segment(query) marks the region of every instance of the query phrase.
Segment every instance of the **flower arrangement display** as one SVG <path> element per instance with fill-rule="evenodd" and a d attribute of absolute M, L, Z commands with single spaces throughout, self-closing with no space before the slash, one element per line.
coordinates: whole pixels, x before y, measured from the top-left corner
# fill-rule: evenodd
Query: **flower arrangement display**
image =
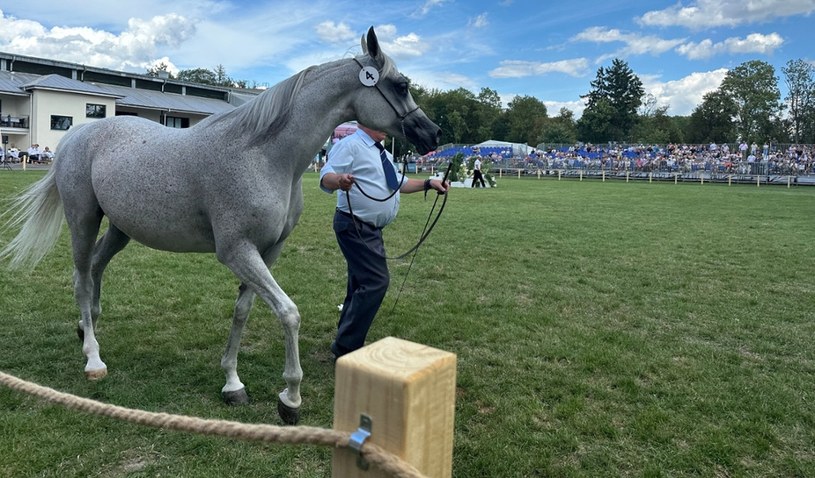
<path fill-rule="evenodd" d="M 465 159 L 463 153 L 456 153 L 450 160 L 451 165 L 448 180 L 452 183 L 458 182 L 463 184 L 466 179 L 472 178 L 475 156 L 470 157 Z M 488 160 L 482 159 L 482 163 L 481 168 L 484 178 L 491 188 L 498 187 L 495 178 L 490 172 L 492 166 L 492 162 Z"/>

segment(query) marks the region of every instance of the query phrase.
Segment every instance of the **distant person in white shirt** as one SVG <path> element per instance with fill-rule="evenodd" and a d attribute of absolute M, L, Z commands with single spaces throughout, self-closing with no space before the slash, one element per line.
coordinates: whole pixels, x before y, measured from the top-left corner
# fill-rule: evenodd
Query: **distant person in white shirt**
<path fill-rule="evenodd" d="M 44 161 L 49 162 L 53 161 L 54 155 L 54 153 L 50 150 L 48 146 L 46 146 L 41 154 L 41 160 Z"/>
<path fill-rule="evenodd" d="M 39 145 L 37 144 L 32 144 L 30 148 L 28 148 L 28 160 L 33 163 L 39 163 L 40 161 L 40 154 Z"/>

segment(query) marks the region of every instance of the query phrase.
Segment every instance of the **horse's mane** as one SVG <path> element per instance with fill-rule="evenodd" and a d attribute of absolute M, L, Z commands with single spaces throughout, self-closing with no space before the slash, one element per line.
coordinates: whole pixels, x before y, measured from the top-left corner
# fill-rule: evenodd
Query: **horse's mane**
<path fill-rule="evenodd" d="M 279 83 L 250 101 L 226 113 L 213 117 L 214 122 L 233 120 L 229 130 L 236 135 L 244 135 L 248 134 L 250 143 L 254 143 L 258 140 L 277 133 L 288 123 L 292 108 L 292 104 L 296 95 L 302 87 L 305 79 L 316 67 L 312 66 Z"/>
<path fill-rule="evenodd" d="M 283 129 L 290 119 L 293 103 L 309 74 L 321 66 L 310 66 L 297 74 L 277 84 L 250 101 L 226 113 L 213 117 L 211 121 L 216 122 L 230 120 L 229 133 L 234 137 L 248 135 L 250 144 L 254 144 L 276 134 Z M 394 63 L 387 55 L 381 54 L 384 63 L 379 74 L 386 77 L 394 68 Z"/>

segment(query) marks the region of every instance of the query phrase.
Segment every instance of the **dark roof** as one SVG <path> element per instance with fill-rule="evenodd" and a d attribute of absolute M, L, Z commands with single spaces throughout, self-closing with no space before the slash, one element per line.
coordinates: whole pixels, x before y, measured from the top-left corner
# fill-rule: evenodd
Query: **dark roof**
<path fill-rule="evenodd" d="M 100 96 L 108 96 L 119 97 L 119 95 L 113 95 L 93 84 L 71 79 L 57 74 L 48 74 L 50 75 L 41 76 L 22 85 L 23 90 L 39 89 L 43 89 L 81 93 L 86 94 Z"/>
<path fill-rule="evenodd" d="M 207 115 L 219 113 L 232 110 L 236 107 L 223 100 L 149 90 L 102 84 L 96 84 L 97 87 L 111 95 L 117 96 L 117 105 L 166 111 L 172 111 L 192 113 Z"/>
<path fill-rule="evenodd" d="M 27 82 L 32 81 L 39 77 L 39 75 L 35 75 L 23 73 L 19 73 L 0 70 L 0 93 L 24 96 L 29 96 L 21 86 Z"/>

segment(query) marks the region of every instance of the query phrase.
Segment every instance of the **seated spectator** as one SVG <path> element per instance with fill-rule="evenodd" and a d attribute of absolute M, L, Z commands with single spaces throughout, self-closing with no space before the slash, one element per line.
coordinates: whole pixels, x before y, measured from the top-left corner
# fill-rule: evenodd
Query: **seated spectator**
<path fill-rule="evenodd" d="M 32 163 L 40 163 L 40 153 L 38 144 L 32 144 L 30 148 L 28 149 L 27 154 L 29 159 L 28 160 Z"/>
<path fill-rule="evenodd" d="M 9 148 L 7 155 L 11 157 L 11 161 L 16 163 L 20 161 L 19 152 L 19 151 L 16 147 L 12 146 L 13 147 Z"/>
<path fill-rule="evenodd" d="M 41 161 L 48 163 L 52 162 L 54 157 L 54 153 L 50 150 L 48 146 L 46 146 L 42 152 L 41 155 Z"/>

